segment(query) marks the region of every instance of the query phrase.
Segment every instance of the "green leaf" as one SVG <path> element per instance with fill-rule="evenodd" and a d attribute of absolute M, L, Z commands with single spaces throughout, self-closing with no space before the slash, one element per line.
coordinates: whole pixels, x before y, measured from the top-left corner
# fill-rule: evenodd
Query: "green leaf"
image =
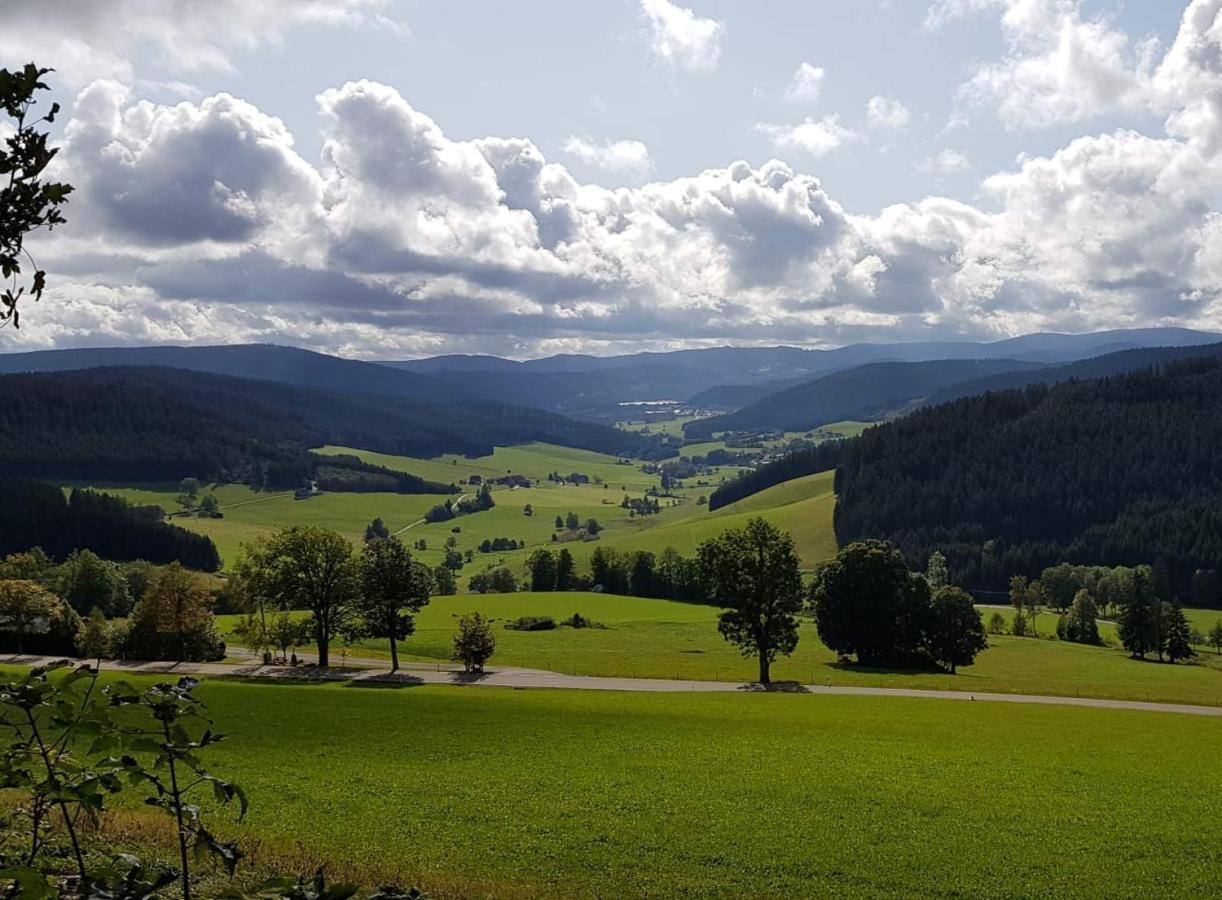
<path fill-rule="evenodd" d="M 21 900 L 51 900 L 58 897 L 59 893 L 49 880 L 48 876 L 30 867 L 19 866 L 0 869 L 0 879 L 11 881 L 15 882 L 18 889 L 17 897 Z"/>

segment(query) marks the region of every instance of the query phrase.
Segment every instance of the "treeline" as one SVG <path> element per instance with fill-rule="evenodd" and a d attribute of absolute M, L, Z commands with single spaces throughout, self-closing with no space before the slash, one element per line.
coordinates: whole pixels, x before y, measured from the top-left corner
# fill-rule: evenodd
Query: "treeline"
<path fill-rule="evenodd" d="M 310 454 L 314 465 L 313 475 L 317 488 L 324 491 L 347 492 L 381 492 L 411 494 L 447 494 L 459 492 L 456 485 L 428 481 L 418 476 L 365 462 L 352 455 L 323 456 Z"/>
<path fill-rule="evenodd" d="M 745 470 L 736 478 L 718 487 L 709 498 L 709 510 L 713 511 L 783 482 L 835 468 L 839 465 L 849 441 L 833 440 L 788 454 L 781 458 L 752 470 Z"/>
<path fill-rule="evenodd" d="M 1083 565 L 1128 566 L 1152 563 L 1166 572 L 1172 596 L 1187 596 L 1197 569 L 1213 569 L 1222 557 L 1222 518 L 1217 513 L 1222 489 L 1222 360 L 1204 359 L 1169 364 L 1158 369 L 1109 378 L 984 395 L 951 402 L 869 430 L 845 445 L 839 476 L 835 529 L 841 544 L 876 534 L 892 539 L 910 559 L 925 559 L 936 549 L 947 555 L 952 581 L 983 589 L 1003 589 L 1011 574 L 1035 575 L 1060 561 Z"/>
<path fill-rule="evenodd" d="M 89 658 L 208 660 L 223 658 L 225 646 L 215 628 L 212 610 L 216 600 L 206 579 L 175 562 L 159 567 L 141 559 L 116 564 L 88 550 L 75 551 L 59 564 L 37 547 L 0 558 L 0 650 L 47 655 L 79 655 Z"/>
<path fill-rule="evenodd" d="M 186 477 L 256 484 L 266 480 L 279 484 L 302 467 L 306 449 L 326 444 L 351 446 L 400 455 L 431 457 L 447 452 L 476 456 L 489 455 L 496 446 L 542 441 L 614 454 L 647 457 L 675 455 L 659 438 L 581 422 L 536 409 L 454 400 L 441 406 L 390 396 L 346 393 L 183 370 L 151 367 L 117 367 L 68 372 L 0 376 L 0 387 L 8 401 L 0 411 L 0 464 L 9 475 L 118 480 L 177 480 Z"/>
<path fill-rule="evenodd" d="M 215 546 L 210 538 L 164 522 L 162 510 L 157 507 L 136 507 L 117 497 L 82 489 L 73 489 L 67 496 L 57 486 L 27 479 L 0 478 L 0 556 L 40 547 L 52 558 L 63 559 L 76 550 L 86 549 L 106 558 L 120 561 L 142 559 L 154 563 L 179 562 L 192 569 L 209 572 L 219 569 L 221 560 Z"/>
<path fill-rule="evenodd" d="M 536 550 L 527 560 L 528 584 L 531 591 L 594 591 L 623 595 L 706 603 L 704 585 L 696 559 L 682 556 L 674 547 L 668 547 L 659 554 L 646 551 L 627 552 L 598 546 L 591 555 L 589 574 L 576 572 L 573 558 L 567 547 L 555 552 L 545 549 Z"/>

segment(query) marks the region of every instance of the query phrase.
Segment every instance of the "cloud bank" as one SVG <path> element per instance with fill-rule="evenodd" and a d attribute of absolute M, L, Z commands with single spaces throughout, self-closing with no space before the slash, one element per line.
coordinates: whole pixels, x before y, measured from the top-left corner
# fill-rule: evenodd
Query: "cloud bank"
<path fill-rule="evenodd" d="M 1222 0 L 1193 0 L 1171 47 L 1132 69 L 1147 108 L 1160 110 L 1165 124 L 1156 136 L 1127 129 L 1080 137 L 1049 156 L 1027 157 L 983 181 L 978 206 L 935 196 L 864 215 L 848 213 L 816 178 L 779 161 L 731 163 L 681 178 L 613 189 L 582 182 L 528 139 L 492 136 L 459 141 L 392 87 L 367 80 L 340 84 L 316 97 L 324 138 L 318 160 L 304 159 L 284 123 L 241 98 L 219 94 L 166 106 L 139 99 L 120 80 L 98 79 L 81 89 L 64 134 L 58 174 L 77 184 L 67 226 L 33 248 L 52 277 L 43 304 L 25 311 L 21 332 L 0 331 L 4 349 L 91 344 L 276 340 L 369 357 L 481 350 L 523 356 L 564 350 L 607 351 L 734 342 L 837 343 L 868 339 L 989 338 L 1036 330 L 1073 330 L 1158 324 L 1222 328 L 1222 50 Z M 861 136 L 832 115 L 764 133 L 815 157 Z M 574 138 L 564 149 L 587 164 L 609 168 L 648 164 L 645 146 Z M 972 7 L 1069 15 L 1070 26 L 1099 25 L 1074 16 L 1075 3 L 961 1 L 941 12 L 940 28 Z M 1078 84 L 1038 81 L 1038 117 L 1074 115 Z M 898 106 L 879 98 L 876 128 L 894 131 L 908 122 Z M 930 169 L 952 173 L 968 164 L 955 150 L 929 160 Z"/>

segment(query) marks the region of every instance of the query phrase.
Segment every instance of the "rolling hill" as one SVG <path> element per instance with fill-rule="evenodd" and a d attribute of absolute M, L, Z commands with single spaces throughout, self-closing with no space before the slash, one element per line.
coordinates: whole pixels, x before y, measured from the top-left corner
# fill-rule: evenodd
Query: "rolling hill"
<path fill-rule="evenodd" d="M 983 360 L 962 359 L 924 362 L 890 362 L 869 364 L 835 373 L 771 394 L 732 413 L 691 422 L 684 427 L 687 440 L 706 440 L 718 432 L 761 430 L 802 431 L 840 420 L 874 420 L 906 411 L 934 393 L 954 384 L 1008 372 L 1041 369 L 1043 364 L 1011 360 Z"/>
<path fill-rule="evenodd" d="M 1040 385 L 958 399 L 878 426 L 841 445 L 835 533 L 842 543 L 869 537 L 887 538 L 897 543 L 916 564 L 938 549 L 949 557 L 953 582 L 1002 591 L 1010 574 L 1037 575 L 1045 566 L 1061 562 L 1107 565 L 1155 564 L 1178 595 L 1185 598 L 1195 570 L 1215 568 L 1222 559 L 1222 406 L 1222 357 L 1169 362 L 1160 367 L 1105 378 Z"/>
<path fill-rule="evenodd" d="M 0 388 L 7 401 L 0 409 L 0 458 L 9 474 L 82 478 L 162 480 L 192 476 L 250 482 L 258 470 L 282 464 L 300 469 L 307 448 L 328 444 L 358 446 L 377 451 L 427 457 L 449 452 L 479 457 L 491 453 L 494 446 L 546 441 L 561 445 L 634 456 L 660 452 L 663 440 L 569 419 L 545 411 L 502 405 L 450 401 L 442 406 L 386 395 L 349 393 L 167 368 L 116 367 L 29 375 L 0 375 Z"/>

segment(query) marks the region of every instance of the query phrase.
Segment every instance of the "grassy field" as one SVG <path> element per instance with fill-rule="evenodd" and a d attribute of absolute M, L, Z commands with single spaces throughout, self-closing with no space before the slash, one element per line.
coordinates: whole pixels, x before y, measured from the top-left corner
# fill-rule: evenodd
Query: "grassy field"
<path fill-rule="evenodd" d="M 877 698 L 780 695 L 654 695 L 484 689 L 274 685 L 208 680 L 198 690 L 228 740 L 208 752 L 211 770 L 242 785 L 252 800 L 245 824 L 223 829 L 246 843 L 256 864 L 307 871 L 324 862 L 331 880 L 416 883 L 437 897 L 758 896 L 914 897 L 1207 897 L 1222 893 L 1222 820 L 1216 814 L 1222 767 L 1207 764 L 1222 740 L 1222 720 L 1124 711 Z"/>
<path fill-rule="evenodd" d="M 616 489 L 626 485 L 631 490 L 642 491 L 659 483 L 657 477 L 640 472 L 640 463 L 623 463 L 606 454 L 542 443 L 497 448 L 490 456 L 474 458 L 446 455 L 431 459 L 423 459 L 383 454 L 353 448 L 326 446 L 314 451 L 323 454 L 353 454 L 367 461 L 443 483 L 455 483 L 472 475 L 494 478 L 510 474 L 522 474 L 534 480 L 545 480 L 549 473 L 558 472 L 563 476 L 576 472 L 599 478 Z"/>
<path fill-rule="evenodd" d="M 832 525 L 835 497 L 832 491 L 832 472 L 827 472 L 783 483 L 711 513 L 699 506 L 694 513 L 682 507 L 637 522 L 635 529 L 609 534 L 604 544 L 627 550 L 643 549 L 658 552 L 670 545 L 690 556 L 701 542 L 731 528 L 742 527 L 751 517 L 762 516 L 793 537 L 804 567 L 808 569 L 835 554 L 836 546 Z"/>
<path fill-rule="evenodd" d="M 590 593 L 523 593 L 437 597 L 418 615 L 416 634 L 400 647 L 401 657 L 425 662 L 448 661 L 457 616 L 476 609 L 493 619 L 498 643 L 494 663 L 588 675 L 744 681 L 756 678 L 756 662 L 744 658 L 716 632 L 717 610 L 708 606 Z M 1029 693 L 1222 705 L 1222 657 L 1204 652 L 1193 664 L 1168 665 L 1130 660 L 1122 650 L 1011 636 L 990 637 L 991 647 L 956 675 L 922 671 L 890 671 L 841 666 L 819 640 L 812 621 L 802 621 L 798 651 L 774 664 L 773 679 L 810 683 L 990 692 Z M 506 622 L 524 615 L 552 616 L 557 622 L 578 612 L 607 626 L 603 628 L 520 632 L 503 628 Z M 387 657 L 385 642 L 364 641 L 351 648 L 352 655 Z M 237 620 L 221 616 L 220 627 L 227 632 Z"/>
<path fill-rule="evenodd" d="M 355 542 L 363 538 L 365 528 L 374 517 L 381 516 L 391 530 L 395 530 L 420 519 L 426 510 L 443 498 L 434 495 L 407 495 L 391 493 L 328 493 L 306 500 L 295 500 L 291 492 L 257 492 L 244 485 L 218 485 L 204 488 L 215 493 L 225 516 L 221 519 L 174 517 L 172 523 L 211 536 L 227 567 L 233 563 L 242 546 L 287 525 L 313 525 L 334 529 Z M 175 499 L 179 492 L 176 485 L 122 485 L 95 483 L 89 487 L 122 497 L 134 503 L 158 505 L 169 512 L 179 509 Z"/>
<path fill-rule="evenodd" d="M 530 488 L 494 490 L 495 509 L 453 521 L 415 526 L 402 536 L 410 541 L 424 538 L 430 551 L 421 558 L 431 563 L 440 562 L 443 543 L 453 534 L 460 550 L 474 549 L 486 538 L 505 537 L 527 542 L 525 551 L 478 555 L 464 574 L 503 564 L 520 571 L 528 554 L 539 546 L 553 547 L 554 518 L 574 511 L 582 521 L 594 517 L 607 529 L 599 541 L 565 543 L 582 567 L 598 545 L 626 551 L 647 550 L 658 553 L 670 545 L 690 556 L 701 541 L 742 524 L 753 515 L 762 515 L 793 535 L 806 568 L 834 554 L 836 547 L 831 521 L 835 501 L 830 472 L 782 484 L 712 513 L 697 498 L 711 494 L 716 482 L 689 481 L 658 515 L 633 518 L 619 505 L 625 493 L 637 497 L 659 482 L 656 477 L 602 455 L 541 445 L 515 448 L 501 448 L 483 460 L 464 460 L 457 471 L 489 477 L 511 471 L 542 480 L 551 471 L 578 471 L 604 478 L 604 483 L 575 486 L 540 481 Z M 370 453 L 349 448 L 326 447 L 319 452 L 352 452 L 371 462 L 434 479 L 442 477 L 429 466 L 445 469 L 450 463 Z M 532 517 L 523 515 L 527 503 L 533 508 Z"/>

